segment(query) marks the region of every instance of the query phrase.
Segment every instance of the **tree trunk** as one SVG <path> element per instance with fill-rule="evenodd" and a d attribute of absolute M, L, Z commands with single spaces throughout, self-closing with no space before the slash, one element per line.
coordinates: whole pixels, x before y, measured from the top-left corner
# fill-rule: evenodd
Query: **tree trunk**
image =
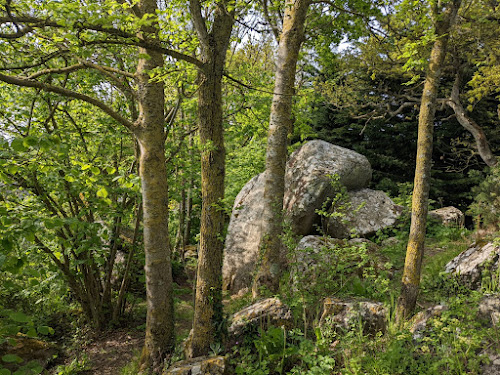
<path fill-rule="evenodd" d="M 452 0 L 442 15 L 437 15 L 441 20 L 436 26 L 436 34 L 437 38 L 432 48 L 427 75 L 422 95 L 419 117 L 416 165 L 412 203 L 412 212 L 410 232 L 402 280 L 402 287 L 397 308 L 397 321 L 401 322 L 412 314 L 416 304 L 419 288 L 421 272 L 421 267 L 424 251 L 429 190 L 430 186 L 433 142 L 433 131 L 440 75 L 444 63 L 449 34 L 455 20 L 460 4 L 460 0 Z"/>
<path fill-rule="evenodd" d="M 183 251 L 184 247 L 185 221 L 186 203 L 186 188 L 185 190 L 186 181 L 184 173 L 181 172 L 176 175 L 180 175 L 181 183 L 181 192 L 180 201 L 178 206 L 179 212 L 179 219 L 176 237 L 175 246 L 175 250 L 177 254 L 182 256 Z"/>
<path fill-rule="evenodd" d="M 274 293 L 278 290 L 282 267 L 281 262 L 282 244 L 281 240 L 282 228 L 282 212 L 284 192 L 284 180 L 287 151 L 287 137 L 292 125 L 292 105 L 297 61 L 301 45 L 304 38 L 304 25 L 309 4 L 309 0 L 288 0 L 286 4 L 282 31 L 279 42 L 274 92 L 270 118 L 266 155 L 265 188 L 263 200 L 264 210 L 262 219 L 263 233 L 259 247 L 262 259 L 253 286 L 253 294 L 256 298 L 260 293 L 260 288 L 265 287 Z"/>
<path fill-rule="evenodd" d="M 138 96 L 140 113 L 138 127 L 134 130 L 140 149 L 139 173 L 141 178 L 141 184 L 143 204 L 143 217 L 146 285 L 147 297 L 147 314 L 145 343 L 140 360 L 142 370 L 150 368 L 156 373 L 160 373 L 163 367 L 165 359 L 170 356 L 174 348 L 174 316 L 173 293 L 171 266 L 171 252 L 168 231 L 168 195 L 167 172 L 165 162 L 164 101 L 164 88 L 161 82 L 151 81 L 148 73 L 153 69 L 163 66 L 163 56 L 159 53 L 147 49 L 139 48 L 139 55 L 148 55 L 148 58 L 140 58 L 137 69 Z M 138 5 L 143 14 L 156 14 L 156 0 L 140 0 Z M 157 35 L 157 25 L 153 25 L 142 31 Z"/>
<path fill-rule="evenodd" d="M 205 40 L 206 44 L 202 44 L 202 59 L 204 66 L 200 74 L 200 80 L 201 84 L 198 95 L 198 112 L 200 132 L 201 154 L 201 176 L 202 204 L 200 237 L 193 326 L 193 335 L 189 352 L 194 357 L 209 354 L 210 344 L 214 342 L 220 342 L 222 338 L 222 265 L 224 216 L 221 204 L 224 195 L 225 151 L 223 137 L 222 96 L 222 80 L 227 50 L 234 20 L 232 15 L 225 9 L 223 4 L 218 4 L 214 14 L 212 30 L 209 34 L 202 35 L 201 40 Z M 197 25 L 203 29 L 205 25 Z"/>
<path fill-rule="evenodd" d="M 186 246 L 189 245 L 190 241 L 192 216 L 193 189 L 194 181 L 193 173 L 189 173 L 188 182 L 186 201 L 185 226 L 184 241 L 183 246 L 182 259 L 184 262 L 184 255 Z M 192 164 L 194 163 L 193 146 L 193 134 L 189 135 L 188 151 L 189 163 Z"/>
<path fill-rule="evenodd" d="M 447 103 L 453 110 L 458 121 L 464 128 L 472 134 L 475 140 L 478 153 L 484 162 L 490 167 L 496 165 L 498 161 L 497 157 L 492 153 L 486 136 L 483 130 L 473 119 L 466 115 L 466 112 L 461 103 L 459 94 L 460 80 L 460 76 L 458 72 L 452 89 L 450 101 L 449 99 Z"/>

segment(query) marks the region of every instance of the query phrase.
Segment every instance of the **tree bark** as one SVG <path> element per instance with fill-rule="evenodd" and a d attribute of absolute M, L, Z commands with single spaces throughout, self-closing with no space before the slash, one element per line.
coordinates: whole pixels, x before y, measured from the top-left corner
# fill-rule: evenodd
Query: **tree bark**
<path fill-rule="evenodd" d="M 471 118 L 467 115 L 465 110 L 461 103 L 459 94 L 460 82 L 460 74 L 457 73 L 451 93 L 451 97 L 446 103 L 452 108 L 459 123 L 468 131 L 472 134 L 475 140 L 477 150 L 479 155 L 486 164 L 491 167 L 496 165 L 498 161 L 497 157 L 492 153 L 486 136 L 482 128 Z"/>
<path fill-rule="evenodd" d="M 261 256 L 260 265 L 252 288 L 254 297 L 259 296 L 263 287 L 275 293 L 278 289 L 282 266 L 281 262 L 282 244 L 281 240 L 282 228 L 282 214 L 284 191 L 284 179 L 287 153 L 288 135 L 292 125 L 292 102 L 294 91 L 296 68 L 300 48 L 304 38 L 304 26 L 310 0 L 288 0 L 286 4 L 282 31 L 279 40 L 274 92 L 270 118 L 266 155 L 265 188 L 263 200 L 264 208 L 262 219 L 263 233 L 259 247 Z"/>
<path fill-rule="evenodd" d="M 412 212 L 410 232 L 402 280 L 402 287 L 397 308 L 397 321 L 401 322 L 412 314 L 416 304 L 419 288 L 421 272 L 421 267 L 424 251 L 426 228 L 426 221 L 428 209 L 428 199 L 430 186 L 433 142 L 433 133 L 435 114 L 437 102 L 437 94 L 441 72 L 445 59 L 449 33 L 455 21 L 460 4 L 460 0 L 451 0 L 442 14 L 435 14 L 442 20 L 435 23 L 437 37 L 432 49 L 420 106 L 416 164 L 413 195 L 412 200 Z"/>
<path fill-rule="evenodd" d="M 180 201 L 178 205 L 179 214 L 178 225 L 175 244 L 175 249 L 176 253 L 182 256 L 184 249 L 185 220 L 186 204 L 186 189 L 185 187 L 186 183 L 186 179 L 183 172 L 177 173 L 178 177 L 179 175 L 181 182 L 181 192 Z"/>
<path fill-rule="evenodd" d="M 139 173 L 141 178 L 141 184 L 143 204 L 143 216 L 146 284 L 147 298 L 147 314 L 145 343 L 140 360 L 141 370 L 150 368 L 155 373 L 160 373 L 164 365 L 165 359 L 170 356 L 174 348 L 174 314 L 170 243 L 168 232 L 168 196 L 167 173 L 165 162 L 164 101 L 164 88 L 162 82 L 151 81 L 148 73 L 153 69 L 163 66 L 163 57 L 160 53 L 147 49 L 139 48 L 139 54 L 149 57 L 139 59 L 136 76 L 137 76 L 139 111 L 139 124 L 134 130 L 140 149 Z M 142 13 L 155 15 L 156 9 L 156 0 L 140 0 L 138 4 Z M 158 35 L 157 25 L 153 25 L 141 31 L 153 35 Z"/>
<path fill-rule="evenodd" d="M 224 215 L 220 205 L 224 195 L 225 153 L 223 136 L 222 99 L 222 80 L 228 46 L 234 20 L 233 15 L 226 10 L 224 3 L 219 3 L 215 10 L 211 33 L 207 33 L 199 8 L 200 4 L 197 0 L 192 0 L 190 4 L 201 45 L 203 67 L 199 77 L 201 83 L 198 94 L 198 111 L 201 149 L 201 174 L 202 206 L 199 250 L 192 340 L 189 352 L 194 357 L 209 354 L 210 343 L 222 341 L 222 264 Z"/>

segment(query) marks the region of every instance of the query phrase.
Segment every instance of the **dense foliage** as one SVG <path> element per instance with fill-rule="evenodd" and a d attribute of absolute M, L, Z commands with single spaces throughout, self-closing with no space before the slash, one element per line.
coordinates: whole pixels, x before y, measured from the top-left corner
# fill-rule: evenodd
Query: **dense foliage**
<path fill-rule="evenodd" d="M 226 225 L 236 196 L 249 179 L 264 171 L 279 32 L 283 24 L 284 2 L 273 0 L 255 2 L 217 1 L 200 2 L 160 1 L 154 14 L 142 14 L 137 7 L 142 2 L 109 0 L 73 1 L 0 0 L 0 303 L 0 375 L 42 373 L 40 366 L 9 354 L 18 336 L 79 346 L 76 337 L 86 325 L 97 331 L 142 321 L 147 302 L 142 182 L 140 176 L 141 132 L 132 126 L 141 122 L 141 109 L 150 101 L 138 93 L 137 73 L 151 58 L 151 50 L 162 55 L 162 65 L 146 72 L 146 85 L 162 84 L 165 120 L 160 124 L 168 185 L 164 212 L 168 212 L 167 248 L 174 250 L 171 256 L 177 307 L 186 306 L 196 271 L 196 255 L 202 223 L 201 159 L 216 148 L 200 138 L 200 109 L 197 97 L 204 83 L 202 55 L 217 42 L 211 32 L 216 12 L 222 10 L 235 19 L 221 79 L 225 156 L 224 198 L 209 207 L 214 212 L 223 211 Z M 288 132 L 289 152 L 308 139 L 321 139 L 359 152 L 368 158 L 375 172 L 370 187 L 385 191 L 398 203 L 409 207 L 414 174 L 421 92 L 432 44 L 436 39 L 429 14 L 433 1 L 351 1 L 311 2 L 305 25 L 305 41 L 299 56 L 291 127 Z M 340 332 L 317 325 L 321 300 L 328 295 L 370 298 L 383 302 L 393 311 L 409 221 L 372 238 L 380 245 L 389 237 L 398 237 L 399 244 L 384 244 L 379 255 L 366 245 L 354 246 L 343 243 L 316 253 L 317 267 L 301 274 L 285 273 L 279 293 L 300 318 L 294 331 L 274 327 L 250 337 L 231 353 L 230 367 L 238 374 L 316 374 L 477 373 L 485 360 L 479 349 L 499 338 L 497 331 L 479 325 L 463 306 L 476 302 L 482 295 L 461 289 L 450 299 L 455 284 L 440 277 L 438 268 L 424 270 L 422 295 L 426 303 L 448 299 L 449 312 L 431 322 L 435 328 L 424 340 L 415 342 L 407 327 L 392 327 L 389 333 L 368 339 L 359 331 Z M 494 1 L 473 0 L 463 5 L 451 37 L 438 95 L 430 197 L 432 208 L 453 205 L 468 213 L 467 228 L 498 231 L 500 211 L 500 166 L 488 164 L 479 149 L 477 136 L 463 122 L 474 122 L 481 131 L 494 157 L 500 155 L 499 5 Z M 448 260 L 471 239 L 465 230 L 447 229 L 430 222 L 427 235 L 433 247 L 446 249 L 443 259 Z M 290 268 L 299 267 L 301 255 L 295 251 L 296 237 L 285 235 Z M 87 367 L 87 360 L 76 360 L 60 366 L 56 374 L 73 374 Z M 225 332 L 222 305 L 218 303 L 219 331 Z M 457 102 L 464 108 L 462 119 L 455 108 Z M 498 293 L 498 285 L 492 282 L 488 291 Z M 222 242 L 222 233 L 215 233 L 212 240 Z"/>

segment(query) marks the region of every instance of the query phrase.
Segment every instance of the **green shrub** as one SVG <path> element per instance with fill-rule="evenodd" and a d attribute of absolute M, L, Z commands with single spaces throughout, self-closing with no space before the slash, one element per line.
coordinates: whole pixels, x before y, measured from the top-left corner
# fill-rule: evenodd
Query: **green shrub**
<path fill-rule="evenodd" d="M 468 213 L 475 216 L 479 216 L 484 226 L 493 226 L 498 230 L 500 226 L 500 162 L 495 167 L 491 168 L 490 172 L 478 186 L 472 189 L 472 192 L 474 196 L 474 202 L 470 205 Z"/>
<path fill-rule="evenodd" d="M 287 331 L 281 327 L 271 327 L 266 331 L 260 331 L 258 337 L 254 338 L 252 345 L 248 342 L 234 350 L 231 363 L 235 366 L 234 373 L 239 374 L 257 375 L 276 374 L 306 374 L 311 375 L 330 374 L 334 368 L 335 362 L 333 358 L 329 356 L 329 352 L 327 348 L 321 345 L 321 340 L 315 342 L 304 337 L 303 333 L 296 329 L 291 331 Z"/>

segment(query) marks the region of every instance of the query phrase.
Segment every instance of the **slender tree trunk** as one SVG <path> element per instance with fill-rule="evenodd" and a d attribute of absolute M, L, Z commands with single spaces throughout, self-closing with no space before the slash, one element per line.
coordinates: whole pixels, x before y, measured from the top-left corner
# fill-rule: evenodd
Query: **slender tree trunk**
<path fill-rule="evenodd" d="M 126 264 L 116 303 L 114 307 L 112 318 L 112 322 L 117 322 L 120 316 L 123 311 L 123 307 L 125 302 L 125 293 L 128 287 L 130 276 L 130 271 L 137 241 L 139 233 L 139 229 L 142 216 L 142 202 L 139 202 L 139 206 L 137 207 L 134 231 L 132 242 L 129 253 L 127 257 Z"/>
<path fill-rule="evenodd" d="M 150 368 L 155 373 L 160 373 L 164 365 L 165 359 L 170 356 L 174 348 L 174 314 L 170 243 L 168 232 L 168 195 L 167 172 L 165 163 L 164 100 L 164 88 L 162 82 L 151 81 L 148 73 L 153 69 L 163 66 L 163 57 L 160 53 L 141 48 L 138 53 L 149 58 L 140 58 L 137 69 L 138 98 L 140 115 L 138 127 L 134 130 L 140 149 L 139 171 L 142 191 L 146 286 L 147 296 L 147 314 L 145 343 L 140 360 L 142 370 Z M 138 4 L 143 14 L 155 14 L 157 9 L 155 0 L 140 0 Z M 157 25 L 153 25 L 142 31 L 157 35 Z"/>
<path fill-rule="evenodd" d="M 482 128 L 471 118 L 467 114 L 461 103 L 459 94 L 460 82 L 460 75 L 458 72 L 452 89 L 450 101 L 449 99 L 447 103 L 453 110 L 458 121 L 464 128 L 472 134 L 475 140 L 478 153 L 484 162 L 489 166 L 493 166 L 497 164 L 498 160 L 496 156 L 492 153 L 486 136 Z"/>
<path fill-rule="evenodd" d="M 179 205 L 179 219 L 176 237 L 175 250 L 178 254 L 182 254 L 184 245 L 185 221 L 186 191 L 185 187 L 186 183 L 184 174 L 182 173 L 180 174 L 181 182 L 181 195 Z"/>
<path fill-rule="evenodd" d="M 412 203 L 412 212 L 410 232 L 402 280 L 402 287 L 397 308 L 397 320 L 401 322 L 412 314 L 416 304 L 419 288 L 421 272 L 421 267 L 424 251 L 429 190 L 430 186 L 433 143 L 433 131 L 439 81 L 446 54 L 446 50 L 450 31 L 454 23 L 460 4 L 460 0 L 454 0 L 449 3 L 443 14 L 436 15 L 442 20 L 436 26 L 436 32 L 437 38 L 432 48 L 427 75 L 422 95 L 419 118 L 416 165 Z"/>
<path fill-rule="evenodd" d="M 190 243 L 192 213 L 193 191 L 194 179 L 192 173 L 189 173 L 188 182 L 186 201 L 185 226 L 184 241 L 183 246 L 182 259 L 184 260 L 185 247 Z M 188 149 L 189 155 L 189 160 L 190 164 L 194 163 L 193 146 L 194 141 L 193 140 L 193 134 L 190 134 L 189 137 Z"/>
<path fill-rule="evenodd" d="M 234 20 L 233 15 L 226 10 L 224 4 L 218 4 L 214 14 L 214 18 L 211 33 L 202 30 L 202 59 L 204 66 L 200 74 L 200 80 L 201 84 L 198 95 L 198 114 L 199 118 L 201 151 L 202 206 L 199 250 L 195 300 L 195 306 L 190 354 L 194 357 L 208 354 L 210 349 L 210 343 L 222 341 L 222 266 L 224 214 L 221 205 L 224 194 L 225 154 L 223 135 L 222 100 L 222 80 L 228 46 Z M 197 30 L 201 29 L 207 26 L 197 24 Z M 192 2 L 192 7 L 196 7 L 199 3 Z"/>
<path fill-rule="evenodd" d="M 284 192 L 284 180 L 287 152 L 287 137 L 292 125 L 292 102 L 294 91 L 296 68 L 299 52 L 304 36 L 304 25 L 309 5 L 309 0 L 287 0 L 285 7 L 285 12 L 282 31 L 279 42 L 274 92 L 270 118 L 266 156 L 265 187 L 263 202 L 265 208 L 262 219 L 263 233 L 260 244 L 261 262 L 253 286 L 253 294 L 256 298 L 260 292 L 260 288 L 265 287 L 274 293 L 278 290 L 282 267 L 281 262 L 282 244 L 281 240 L 282 226 L 282 212 Z"/>

